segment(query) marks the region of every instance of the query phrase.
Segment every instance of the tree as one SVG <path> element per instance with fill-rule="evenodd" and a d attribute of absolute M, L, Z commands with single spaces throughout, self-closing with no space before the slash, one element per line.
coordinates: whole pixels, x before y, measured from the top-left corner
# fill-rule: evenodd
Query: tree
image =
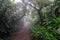
<path fill-rule="evenodd" d="M 13 14 L 15 10 L 14 11 L 15 7 L 15 4 L 12 4 L 10 0 L 1 0 L 0 3 L 0 35 L 1 33 L 0 37 L 1 39 L 5 39 L 9 37 L 7 36 L 10 36 L 13 31 L 11 30 L 14 30 L 14 26 L 13 28 L 14 24 L 13 26 L 14 22 L 13 20 L 15 19 L 11 19 L 13 15 L 11 14 Z"/>
<path fill-rule="evenodd" d="M 44 6 L 46 4 L 45 2 L 46 2 L 46 0 L 37 0 L 35 1 L 36 4 L 35 5 L 38 4 L 38 6 L 37 7 L 30 4 L 34 9 L 39 9 L 39 6 L 41 7 L 42 6 L 41 10 L 39 11 L 39 14 L 38 14 L 38 11 L 36 10 L 38 15 L 42 17 L 39 17 L 40 19 L 38 22 L 37 26 L 36 24 L 31 27 L 31 37 L 32 37 L 32 40 L 60 40 L 59 36 L 60 37 L 60 34 L 59 31 L 57 32 L 57 30 L 59 30 L 60 27 L 59 26 L 60 26 L 59 23 L 60 23 L 60 21 L 59 21 L 60 17 L 57 17 L 57 15 L 59 16 L 58 10 L 60 12 L 59 10 L 59 4 L 56 4 L 56 2 L 58 1 L 58 3 L 60 3 L 60 1 L 59 0 L 57 0 L 56 1 L 55 0 L 53 2 L 50 2 L 51 1 L 47 2 L 48 3 L 48 5 Z M 40 2 L 42 1 L 41 6 L 39 4 L 40 4 Z M 42 24 L 40 24 L 39 22 L 42 22 Z M 42 21 L 41 21 L 41 18 L 42 18 Z M 56 10 L 57 12 L 55 12 Z M 57 13 L 56 15 L 55 13 Z M 44 3 L 42 4 L 42 3 Z M 37 3 L 36 2 L 37 2 Z M 38 4 L 39 3 L 39 4 Z M 44 4 L 44 5 L 43 5 Z M 43 5 L 43 6 L 42 5 Z M 58 9 L 57 9 L 58 8 Z M 57 9 L 57 10 L 56 9 Z M 41 13 L 41 14 L 40 13 Z M 39 14 L 40 14 L 40 15 Z M 42 15 L 41 15 L 42 14 Z M 42 21 L 43 21 L 43 22 Z"/>
<path fill-rule="evenodd" d="M 44 19 L 44 17 L 42 11 L 43 9 L 51 5 L 51 2 L 48 0 L 34 0 L 34 3 L 29 3 L 31 4 L 27 3 L 36 10 L 39 16 L 38 20 L 39 19 L 40 20 L 36 23 L 41 23 L 39 24 L 43 25 Z M 32 4 L 33 4 L 33 5 L 32 6 Z"/>

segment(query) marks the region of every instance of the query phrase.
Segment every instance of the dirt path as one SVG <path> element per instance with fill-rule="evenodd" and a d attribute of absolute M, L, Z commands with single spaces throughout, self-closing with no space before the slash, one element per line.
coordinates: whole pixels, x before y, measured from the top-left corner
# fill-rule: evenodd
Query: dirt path
<path fill-rule="evenodd" d="M 21 30 L 17 32 L 14 33 L 12 39 L 13 40 L 30 40 L 29 29 L 27 26 L 23 26 Z"/>

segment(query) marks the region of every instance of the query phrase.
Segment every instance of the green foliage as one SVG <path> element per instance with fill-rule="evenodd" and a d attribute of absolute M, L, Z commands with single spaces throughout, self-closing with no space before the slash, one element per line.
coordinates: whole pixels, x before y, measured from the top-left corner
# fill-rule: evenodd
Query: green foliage
<path fill-rule="evenodd" d="M 36 6 L 39 7 L 44 6 L 50 4 L 49 0 L 35 0 L 36 2 Z"/>
<path fill-rule="evenodd" d="M 60 34 L 58 30 L 60 27 L 59 28 L 60 24 L 59 26 L 60 23 L 60 18 L 57 18 L 57 20 L 59 20 L 57 23 L 56 20 L 53 19 L 51 24 L 47 26 L 42 26 L 38 24 L 39 25 L 36 25 L 32 26 L 31 31 L 32 34 L 31 35 L 32 39 L 37 40 L 60 40 L 59 36 L 60 38 Z M 57 33 L 57 31 L 58 31 L 58 32 Z"/>
<path fill-rule="evenodd" d="M 14 28 L 13 25 L 10 24 L 12 24 L 11 21 L 8 21 L 13 19 L 10 19 L 10 18 L 12 14 L 13 14 L 15 10 L 13 9 L 15 8 L 14 5 L 16 4 L 12 4 L 10 0 L 1 0 L 0 3 L 0 37 L 1 39 L 5 39 L 9 37 L 7 36 L 10 36 L 14 29 L 12 28 Z"/>
<path fill-rule="evenodd" d="M 44 24 L 42 25 L 38 23 L 37 25 L 33 25 L 31 28 L 31 34 L 32 40 L 60 40 L 60 17 L 56 17 L 54 11 L 55 13 L 55 7 L 59 6 L 60 8 L 60 0 L 56 0 L 56 2 L 55 0 L 52 6 L 52 4 L 42 8 L 42 10 L 41 14 L 44 15 L 43 21 L 44 20 L 46 20 L 42 23 Z M 43 0 L 39 1 L 41 0 L 36 0 L 37 4 L 41 7 L 43 4 L 39 5 L 41 1 L 43 2 L 44 1 L 45 2 L 47 0 Z M 45 5 L 46 4 L 44 4 L 44 5 Z M 60 12 L 60 11 L 59 10 L 59 12 Z M 58 12 L 57 13 L 58 15 Z M 39 21 L 40 23 L 40 20 Z"/>
<path fill-rule="evenodd" d="M 57 6 L 60 6 L 60 0 L 56 0 L 55 3 Z"/>

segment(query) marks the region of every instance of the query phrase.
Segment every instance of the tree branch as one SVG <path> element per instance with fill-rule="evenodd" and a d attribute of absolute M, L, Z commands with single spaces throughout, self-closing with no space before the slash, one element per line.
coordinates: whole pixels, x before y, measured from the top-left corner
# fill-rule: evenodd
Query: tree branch
<path fill-rule="evenodd" d="M 30 3 L 27 4 L 32 7 L 36 10 L 40 10 L 38 8 L 34 6 Z"/>

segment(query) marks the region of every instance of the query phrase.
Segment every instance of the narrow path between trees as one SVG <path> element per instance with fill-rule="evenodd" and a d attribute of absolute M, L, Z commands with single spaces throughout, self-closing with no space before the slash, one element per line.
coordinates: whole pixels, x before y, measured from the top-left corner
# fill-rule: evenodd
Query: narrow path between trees
<path fill-rule="evenodd" d="M 21 30 L 17 32 L 14 33 L 12 37 L 12 40 L 30 40 L 30 38 L 29 29 L 27 25 L 26 25 L 24 26 L 23 26 Z"/>

